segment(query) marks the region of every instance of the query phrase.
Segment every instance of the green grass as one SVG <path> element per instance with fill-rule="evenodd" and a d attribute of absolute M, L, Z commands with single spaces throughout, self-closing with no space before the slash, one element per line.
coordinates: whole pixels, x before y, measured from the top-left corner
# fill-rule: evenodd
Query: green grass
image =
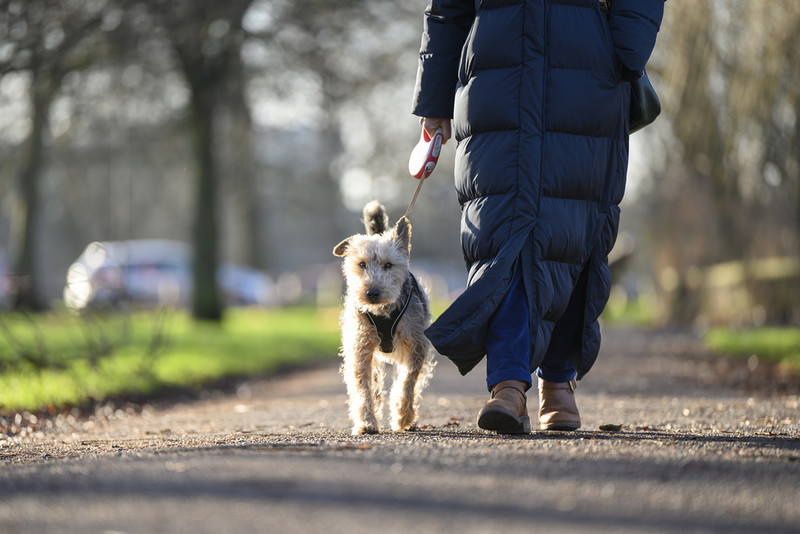
<path fill-rule="evenodd" d="M 113 397 L 146 394 L 173 387 L 196 387 L 216 381 L 223 377 L 262 375 L 281 367 L 326 358 L 334 360 L 339 344 L 337 310 L 296 309 L 266 310 L 229 309 L 222 324 L 194 322 L 186 312 L 176 311 L 81 317 L 61 312 L 29 317 L 9 314 L 0 316 L 0 411 L 20 410 L 58 409 Z"/>
<path fill-rule="evenodd" d="M 790 366 L 796 371 L 800 371 L 800 328 L 794 327 L 768 327 L 744 330 L 731 328 L 716 328 L 709 330 L 706 336 L 706 345 L 716 352 L 736 357 L 748 358 L 754 355 L 764 361 Z"/>
<path fill-rule="evenodd" d="M 628 299 L 623 291 L 612 291 L 608 302 L 601 315 L 601 319 L 607 324 L 621 326 L 630 326 L 651 327 L 658 323 L 658 307 L 654 297 L 649 295 L 643 295 L 636 299 Z"/>

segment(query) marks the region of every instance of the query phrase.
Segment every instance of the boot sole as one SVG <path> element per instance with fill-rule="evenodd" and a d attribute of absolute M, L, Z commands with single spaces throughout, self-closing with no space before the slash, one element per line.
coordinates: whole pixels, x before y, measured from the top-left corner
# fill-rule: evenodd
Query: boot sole
<path fill-rule="evenodd" d="M 528 416 L 524 416 L 518 417 L 509 412 L 498 410 L 486 410 L 480 414 L 477 423 L 479 427 L 485 430 L 495 431 L 499 434 L 529 434 L 531 431 L 530 420 Z"/>
<path fill-rule="evenodd" d="M 577 423 L 562 422 L 560 423 L 540 424 L 540 430 L 557 431 L 573 431 L 579 429 L 581 425 L 579 422 Z"/>

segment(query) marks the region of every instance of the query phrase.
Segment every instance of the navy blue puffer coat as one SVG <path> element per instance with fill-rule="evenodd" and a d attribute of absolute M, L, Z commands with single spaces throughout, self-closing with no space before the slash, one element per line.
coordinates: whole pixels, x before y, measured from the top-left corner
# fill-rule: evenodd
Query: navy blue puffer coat
<path fill-rule="evenodd" d="M 614 0 L 608 18 L 597 0 L 433 0 L 426 13 L 413 113 L 425 117 L 452 117 L 457 142 L 455 187 L 462 210 L 461 241 L 468 268 L 468 288 L 426 332 L 438 351 L 453 360 L 464 375 L 484 357 L 487 325 L 509 287 L 515 264 L 519 262 L 530 309 L 531 369 L 537 368 L 548 346 L 554 326 L 565 311 L 580 276 L 585 277 L 586 294 L 576 296 L 584 314 L 583 328 L 573 343 L 579 379 L 595 362 L 600 343 L 598 319 L 611 290 L 607 258 L 616 238 L 628 160 L 628 113 L 631 86 L 626 82 L 640 76 L 653 49 L 663 13 L 664 0 Z"/>

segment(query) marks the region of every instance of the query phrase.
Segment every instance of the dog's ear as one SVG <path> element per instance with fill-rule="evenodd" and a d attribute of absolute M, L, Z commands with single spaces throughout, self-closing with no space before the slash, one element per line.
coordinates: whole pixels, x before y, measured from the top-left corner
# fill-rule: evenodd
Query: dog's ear
<path fill-rule="evenodd" d="M 349 238 L 339 243 L 333 250 L 333 254 L 338 257 L 344 257 L 346 253 L 346 250 L 349 244 Z"/>
<path fill-rule="evenodd" d="M 394 236 L 401 244 L 404 250 L 410 253 L 411 243 L 411 222 L 403 215 L 396 224 L 393 230 Z"/>

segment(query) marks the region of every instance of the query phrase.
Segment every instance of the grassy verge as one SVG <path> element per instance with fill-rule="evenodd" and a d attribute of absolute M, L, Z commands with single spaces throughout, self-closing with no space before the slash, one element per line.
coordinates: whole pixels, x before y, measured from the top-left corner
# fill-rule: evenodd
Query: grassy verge
<path fill-rule="evenodd" d="M 71 405 L 81 405 L 89 401 L 129 395 L 151 394 L 167 388 L 200 386 L 227 377 L 265 374 L 282 366 L 303 363 L 311 360 L 336 357 L 339 341 L 336 311 L 320 311 L 312 309 L 254 310 L 233 309 L 228 311 L 222 324 L 194 322 L 186 312 L 176 311 L 82 317 L 61 313 L 29 317 L 14 315 L 0 315 L 0 411 L 56 409 Z"/>
<path fill-rule="evenodd" d="M 736 357 L 747 358 L 754 356 L 764 361 L 789 366 L 796 372 L 800 372 L 800 328 L 792 327 L 774 327 L 746 330 L 727 328 L 714 328 L 707 333 L 706 340 L 707 346 L 716 352 Z"/>
<path fill-rule="evenodd" d="M 654 297 L 645 295 L 635 299 L 628 299 L 623 291 L 612 290 L 609 300 L 601 315 L 601 319 L 607 324 L 619 326 L 630 326 L 651 327 L 657 324 L 657 306 Z"/>

